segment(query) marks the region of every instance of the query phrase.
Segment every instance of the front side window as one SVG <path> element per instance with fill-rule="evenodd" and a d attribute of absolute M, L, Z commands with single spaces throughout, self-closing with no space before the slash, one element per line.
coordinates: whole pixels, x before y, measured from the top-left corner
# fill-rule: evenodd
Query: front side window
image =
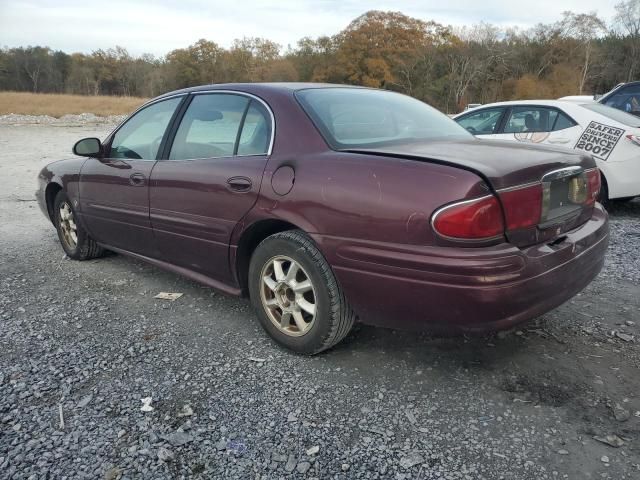
<path fill-rule="evenodd" d="M 296 93 L 296 97 L 329 145 L 335 149 L 358 149 L 445 138 L 470 138 L 470 134 L 445 115 L 424 103 L 407 96 L 387 91 L 355 88 L 330 87 L 300 90 Z"/>
<path fill-rule="evenodd" d="M 234 156 L 241 126 L 249 105 L 250 99 L 244 96 L 232 94 L 201 94 L 194 97 L 186 111 L 178 129 L 168 158 L 173 160 L 200 159 Z"/>
<path fill-rule="evenodd" d="M 163 137 L 174 112 L 181 101 L 183 97 L 176 97 L 149 105 L 135 114 L 126 121 L 115 134 L 111 143 L 110 157 L 121 159 L 134 159 L 155 160 Z"/>
<path fill-rule="evenodd" d="M 506 108 L 495 108 L 485 109 L 467 115 L 461 118 L 455 119 L 459 124 L 474 135 L 484 135 L 497 133 L 498 125 Z"/>

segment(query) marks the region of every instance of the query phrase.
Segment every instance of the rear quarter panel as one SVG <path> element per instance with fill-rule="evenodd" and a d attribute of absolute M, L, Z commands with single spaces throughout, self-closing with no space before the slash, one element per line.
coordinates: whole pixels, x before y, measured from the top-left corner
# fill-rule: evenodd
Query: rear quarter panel
<path fill-rule="evenodd" d="M 482 180 L 473 173 L 456 168 L 417 161 L 368 155 L 331 152 L 307 155 L 287 164 L 295 170 L 295 183 L 291 191 L 283 196 L 276 194 L 271 186 L 271 176 L 280 166 L 276 158 L 269 162 L 263 183 L 262 197 L 258 207 L 265 214 L 285 219 L 295 224 L 304 224 L 310 233 L 363 240 L 411 244 L 432 244 L 435 239 L 429 223 L 432 212 L 447 202 L 486 194 L 487 190 Z"/>

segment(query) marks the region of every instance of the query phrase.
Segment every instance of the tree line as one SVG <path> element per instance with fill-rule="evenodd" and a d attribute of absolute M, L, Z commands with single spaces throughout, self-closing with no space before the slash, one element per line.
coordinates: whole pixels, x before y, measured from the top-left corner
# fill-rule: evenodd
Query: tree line
<path fill-rule="evenodd" d="M 285 49 L 268 39 L 246 38 L 235 40 L 229 49 L 204 38 L 185 48 L 177 49 L 160 58 L 149 54 L 134 57 L 123 47 L 84 53 L 67 53 L 44 46 L 0 49 L 0 90 L 151 97 L 171 90 L 202 84 L 231 82 L 304 81 L 354 84 L 395 90 L 423 100 L 446 112 L 456 112 L 469 103 L 486 103 L 507 99 L 556 98 L 564 95 L 602 93 L 619 83 L 640 79 L 640 0 L 626 0 L 616 5 L 614 18 L 608 21 L 593 13 L 565 12 L 558 21 L 524 30 L 516 28 L 501 29 L 488 23 L 458 28 L 410 17 L 399 12 L 370 11 L 354 19 L 344 30 L 333 36 L 306 37 Z"/>

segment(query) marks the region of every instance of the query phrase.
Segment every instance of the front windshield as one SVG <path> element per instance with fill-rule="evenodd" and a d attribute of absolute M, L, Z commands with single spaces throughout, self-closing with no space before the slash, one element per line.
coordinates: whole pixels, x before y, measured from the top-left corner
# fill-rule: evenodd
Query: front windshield
<path fill-rule="evenodd" d="M 338 150 L 372 148 L 380 146 L 389 146 L 403 143 L 454 137 L 464 139 L 473 138 L 471 134 L 445 115 L 426 104 L 411 97 L 388 91 L 369 89 L 332 87 L 300 90 L 295 95 L 331 147 Z"/>
<path fill-rule="evenodd" d="M 640 127 L 640 119 L 630 114 L 620 110 L 598 103 L 581 104 L 581 106 L 585 108 L 605 116 L 613 120 L 621 123 L 627 126 L 634 127 Z"/>

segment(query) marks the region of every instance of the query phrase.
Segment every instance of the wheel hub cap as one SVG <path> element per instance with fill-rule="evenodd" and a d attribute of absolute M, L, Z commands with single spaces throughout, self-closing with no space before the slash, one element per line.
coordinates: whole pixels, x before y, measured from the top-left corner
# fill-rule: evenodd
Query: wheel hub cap
<path fill-rule="evenodd" d="M 69 248 L 72 249 L 76 248 L 77 242 L 77 228 L 72 210 L 70 206 L 66 201 L 60 205 L 59 212 L 60 219 L 59 222 L 62 235 L 64 241 Z"/>
<path fill-rule="evenodd" d="M 278 256 L 270 259 L 264 266 L 261 273 L 261 285 L 260 294 L 262 304 L 271 322 L 282 332 L 290 336 L 301 336 L 307 333 L 314 324 L 316 316 L 316 298 L 315 291 L 309 276 L 299 263 L 287 256 Z"/>

